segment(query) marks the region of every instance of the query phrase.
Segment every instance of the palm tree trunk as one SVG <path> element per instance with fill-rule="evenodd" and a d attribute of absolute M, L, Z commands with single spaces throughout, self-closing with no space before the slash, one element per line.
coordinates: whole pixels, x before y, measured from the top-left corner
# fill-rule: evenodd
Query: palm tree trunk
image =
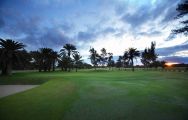
<path fill-rule="evenodd" d="M 11 75 L 12 73 L 12 61 L 9 61 L 7 65 L 6 74 L 7 75 Z"/>
<path fill-rule="evenodd" d="M 6 75 L 6 70 L 7 72 L 6 68 L 7 70 L 7 65 L 6 64 L 2 64 L 2 70 L 1 75 Z"/>

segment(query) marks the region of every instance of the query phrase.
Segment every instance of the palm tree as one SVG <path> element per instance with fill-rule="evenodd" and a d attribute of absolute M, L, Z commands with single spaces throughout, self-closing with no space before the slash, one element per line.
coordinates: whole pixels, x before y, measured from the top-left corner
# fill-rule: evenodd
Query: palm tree
<path fill-rule="evenodd" d="M 149 51 L 146 47 L 145 49 L 141 54 L 141 61 L 145 68 L 149 68 L 148 67 L 150 64 L 150 56 Z"/>
<path fill-rule="evenodd" d="M 100 58 L 97 52 L 94 48 L 90 48 L 89 52 L 90 52 L 89 60 L 90 58 L 91 61 L 91 65 L 92 63 L 96 71 L 97 62 L 98 63 L 99 62 L 99 58 Z"/>
<path fill-rule="evenodd" d="M 116 67 L 119 68 L 119 71 L 122 66 L 122 61 L 123 57 L 121 56 L 119 56 L 117 62 L 116 63 Z"/>
<path fill-rule="evenodd" d="M 140 56 L 140 52 L 137 50 L 135 49 L 137 48 L 129 48 L 128 52 L 130 63 L 131 61 L 132 71 L 134 71 L 134 61 L 133 60 Z"/>
<path fill-rule="evenodd" d="M 102 67 L 104 67 L 107 61 L 107 53 L 105 48 L 102 48 L 101 51 L 100 59 Z"/>
<path fill-rule="evenodd" d="M 52 51 L 51 53 L 52 63 L 53 71 L 55 71 L 55 64 L 57 61 L 59 57 L 58 53 L 56 51 Z"/>
<path fill-rule="evenodd" d="M 38 51 L 31 51 L 30 53 L 32 58 L 32 62 L 35 68 L 38 68 L 39 72 L 41 72 L 43 67 L 43 58 L 40 52 Z"/>
<path fill-rule="evenodd" d="M 123 66 L 126 71 L 126 66 L 130 65 L 129 64 L 129 55 L 128 51 L 125 51 L 122 57 L 123 62 Z"/>
<path fill-rule="evenodd" d="M 79 52 L 75 52 L 73 55 L 74 60 L 76 69 L 76 73 L 77 71 L 78 65 L 82 62 L 81 58 L 83 57 L 81 56 L 80 56 Z"/>
<path fill-rule="evenodd" d="M 60 50 L 60 54 L 62 54 L 67 53 L 67 54 L 69 58 L 69 64 L 68 62 L 69 71 L 70 73 L 71 61 L 71 55 L 76 51 L 76 47 L 74 45 L 70 44 L 66 44 L 62 47 L 64 48 Z"/>
<path fill-rule="evenodd" d="M 15 60 L 19 60 L 20 54 L 19 56 L 19 51 L 23 49 L 26 46 L 22 43 L 18 42 L 8 39 L 5 40 L 1 39 L 0 40 L 0 50 L 1 48 L 0 52 L 1 50 L 0 54 L 1 52 L 0 57 L 0 62 L 2 69 L 2 75 L 11 75 L 12 73 L 12 65 Z"/>
<path fill-rule="evenodd" d="M 51 53 L 54 51 L 50 48 L 40 48 L 40 52 L 42 56 L 43 66 L 43 70 L 46 71 L 48 70 L 49 72 L 51 69 L 51 67 L 53 59 Z"/>
<path fill-rule="evenodd" d="M 113 57 L 113 53 L 108 53 L 107 62 L 109 63 L 107 64 L 109 67 L 109 71 L 110 69 L 113 65 L 114 64 Z"/>
<path fill-rule="evenodd" d="M 156 54 L 155 49 L 156 43 L 155 42 L 151 42 L 151 47 L 149 48 L 145 48 L 145 49 L 141 54 L 141 61 L 146 68 L 148 68 L 150 65 L 150 67 L 154 66 L 155 68 L 156 59 L 157 61 L 158 54 Z"/>

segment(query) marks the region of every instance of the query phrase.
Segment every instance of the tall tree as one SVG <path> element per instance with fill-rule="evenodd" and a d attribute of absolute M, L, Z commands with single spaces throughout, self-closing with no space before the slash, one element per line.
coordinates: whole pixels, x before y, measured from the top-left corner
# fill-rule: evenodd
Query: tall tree
<path fill-rule="evenodd" d="M 70 73 L 71 65 L 71 61 L 72 63 L 71 56 L 76 50 L 76 47 L 74 45 L 70 44 L 66 44 L 62 47 L 64 48 L 60 50 L 60 54 L 63 53 L 63 54 L 66 53 L 68 55 L 69 59 L 68 68 L 69 66 L 69 71 Z"/>
<path fill-rule="evenodd" d="M 108 53 L 107 61 L 107 65 L 108 65 L 110 71 L 111 66 L 112 68 L 114 64 L 113 55 L 113 53 Z"/>
<path fill-rule="evenodd" d="M 76 69 L 76 73 L 77 71 L 77 67 L 78 69 L 79 64 L 81 64 L 82 60 L 81 61 L 82 56 L 80 56 L 79 52 L 75 52 L 73 55 L 75 67 Z"/>
<path fill-rule="evenodd" d="M 177 8 L 176 9 L 179 13 L 176 18 L 177 19 L 178 19 L 182 18 L 188 14 L 188 0 L 186 0 L 182 3 L 178 4 Z M 188 21 L 187 17 L 182 21 L 179 22 L 181 23 L 183 27 L 177 28 L 179 29 L 172 30 L 172 32 L 176 34 L 183 33 L 187 35 L 188 33 Z"/>
<path fill-rule="evenodd" d="M 17 53 L 19 57 L 19 58 L 14 60 L 13 65 L 13 69 L 17 70 L 32 69 L 33 67 L 31 63 L 32 59 L 30 53 L 29 53 L 25 50 L 21 50 L 17 52 Z"/>
<path fill-rule="evenodd" d="M 52 58 L 53 60 L 51 53 L 54 51 L 50 48 L 40 48 L 40 52 L 42 56 L 42 58 L 43 64 L 42 62 L 43 66 L 43 70 L 46 71 L 48 70 L 49 72 L 51 70 L 52 62 Z"/>
<path fill-rule="evenodd" d="M 108 54 L 105 48 L 102 48 L 101 51 L 100 59 L 102 67 L 104 67 L 107 62 L 107 54 Z"/>
<path fill-rule="evenodd" d="M 20 55 L 19 52 L 26 46 L 22 43 L 18 42 L 8 39 L 5 40 L 1 39 L 0 40 L 0 50 L 1 48 L 0 52 L 1 50 L 0 55 L 0 62 L 2 69 L 2 75 L 11 75 L 12 73 L 12 64 L 13 64 L 15 60 L 19 60 L 20 59 Z"/>
<path fill-rule="evenodd" d="M 151 42 L 151 47 L 149 48 L 145 48 L 145 49 L 141 54 L 141 61 L 146 68 L 148 68 L 150 66 L 151 67 L 156 66 L 157 61 L 156 63 L 156 61 L 158 56 L 158 54 L 156 54 L 155 49 L 156 43 L 155 42 Z"/>
<path fill-rule="evenodd" d="M 145 49 L 141 54 L 141 61 L 145 68 L 148 68 L 150 64 L 150 57 L 149 52 L 147 48 L 145 48 Z"/>
<path fill-rule="evenodd" d="M 123 57 L 121 56 L 119 56 L 117 62 L 116 63 L 116 67 L 119 68 L 120 71 L 120 67 L 121 68 L 123 64 L 122 59 L 123 61 Z"/>
<path fill-rule="evenodd" d="M 140 52 L 135 48 L 129 48 L 128 53 L 130 62 L 132 67 L 132 71 L 134 71 L 134 59 L 135 59 L 140 56 Z"/>
<path fill-rule="evenodd" d="M 50 48 L 41 48 L 37 51 L 31 51 L 30 53 L 33 59 L 32 62 L 36 67 L 37 69 L 38 67 L 40 73 L 42 70 L 47 71 L 51 71 L 51 70 L 53 66 L 53 70 L 55 70 L 55 61 L 57 58 L 58 57 L 57 52 L 54 51 Z"/>
<path fill-rule="evenodd" d="M 90 52 L 89 60 L 90 58 L 91 61 L 91 65 L 92 63 L 96 71 L 96 69 L 97 64 L 98 66 L 99 56 L 97 52 L 94 48 L 90 48 L 89 52 Z"/>
<path fill-rule="evenodd" d="M 35 68 L 38 68 L 39 72 L 41 72 L 43 67 L 43 58 L 40 52 L 38 51 L 31 51 L 30 53 L 32 58 L 32 62 Z"/>
<path fill-rule="evenodd" d="M 62 51 L 61 50 L 60 57 L 61 55 L 60 59 L 59 64 L 61 67 L 62 71 L 67 71 L 67 69 L 69 66 L 68 67 L 70 60 L 69 56 L 64 52 Z"/>
<path fill-rule="evenodd" d="M 52 51 L 51 53 L 52 63 L 52 70 L 55 71 L 55 65 L 59 58 L 60 57 L 56 51 Z"/>
<path fill-rule="evenodd" d="M 126 66 L 130 65 L 129 64 L 130 58 L 129 60 L 129 55 L 128 51 L 125 51 L 122 57 L 122 61 L 124 61 L 122 63 L 124 68 L 126 68 Z M 127 69 L 125 69 L 125 70 L 126 70 Z"/>

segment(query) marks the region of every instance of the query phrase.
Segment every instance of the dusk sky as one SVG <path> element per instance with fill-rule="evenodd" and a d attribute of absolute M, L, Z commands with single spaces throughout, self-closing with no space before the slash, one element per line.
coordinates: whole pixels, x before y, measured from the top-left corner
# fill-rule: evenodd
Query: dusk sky
<path fill-rule="evenodd" d="M 57 51 L 58 51 L 62 48 L 64 44 L 69 43 L 76 45 L 78 50 L 86 61 L 88 60 L 89 50 L 90 47 L 94 47 L 99 53 L 101 48 L 106 48 L 108 52 L 112 52 L 116 56 L 123 55 L 123 52 L 130 47 L 136 47 L 139 51 L 149 47 L 152 41 L 156 42 L 157 53 L 159 54 L 159 58 L 172 62 L 181 62 L 188 63 L 188 41 L 184 34 L 175 35 L 171 34 L 171 30 L 177 28 L 179 25 L 179 21 L 173 18 L 178 14 L 176 10 L 177 4 L 181 2 L 181 0 L 0 0 L 0 38 L 7 39 L 11 39 L 22 42 L 27 45 L 26 50 L 35 50 L 42 47 L 50 47 Z"/>

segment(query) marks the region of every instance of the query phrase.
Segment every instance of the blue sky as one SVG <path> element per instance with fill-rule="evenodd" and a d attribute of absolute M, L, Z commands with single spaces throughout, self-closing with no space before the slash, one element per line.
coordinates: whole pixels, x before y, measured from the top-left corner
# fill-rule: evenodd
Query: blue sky
<path fill-rule="evenodd" d="M 100 49 L 104 47 L 107 49 L 107 52 L 112 52 L 116 56 L 122 55 L 124 51 L 130 47 L 135 47 L 139 50 L 143 50 L 145 48 L 150 46 L 151 41 L 155 41 L 159 58 L 172 62 L 183 62 L 188 63 L 188 40 L 183 34 L 175 35 L 171 35 L 171 30 L 179 26 L 179 21 L 174 19 L 177 14 L 176 10 L 177 4 L 181 2 L 181 0 L 0 0 L 0 37 L 4 39 L 10 38 L 24 43 L 27 45 L 26 50 L 35 50 L 42 47 L 49 47 L 58 51 L 62 48 L 64 44 L 69 43 L 74 44 L 80 52 L 84 59 L 87 60 L 89 53 L 89 48 L 94 47 L 100 54 Z"/>

